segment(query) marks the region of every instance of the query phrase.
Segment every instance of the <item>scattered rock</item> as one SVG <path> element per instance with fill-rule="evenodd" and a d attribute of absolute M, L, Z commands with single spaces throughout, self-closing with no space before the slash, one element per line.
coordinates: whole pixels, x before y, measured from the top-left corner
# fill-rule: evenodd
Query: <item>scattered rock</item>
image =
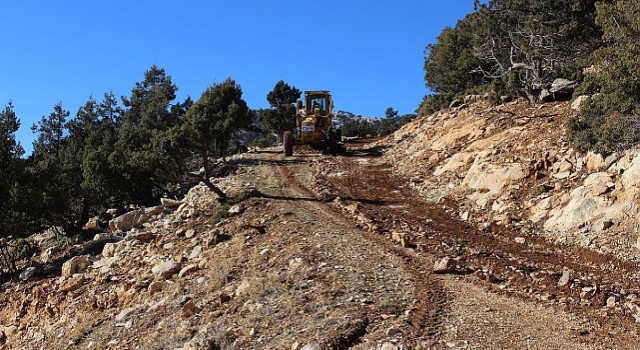
<path fill-rule="evenodd" d="M 186 276 L 192 272 L 197 270 L 200 268 L 198 264 L 189 264 L 181 269 L 178 274 L 179 275 L 177 276 L 181 278 Z"/>
<path fill-rule="evenodd" d="M 385 333 L 387 337 L 391 337 L 391 338 L 396 336 L 402 332 L 398 329 L 394 327 L 390 327 L 392 328 L 387 329 L 386 333 Z"/>
<path fill-rule="evenodd" d="M 165 261 L 158 264 L 153 267 L 152 270 L 153 275 L 159 280 L 168 279 L 180 270 L 180 264 L 174 261 L 168 260 L 170 261 Z"/>
<path fill-rule="evenodd" d="M 22 271 L 19 276 L 19 279 L 25 281 L 29 279 L 34 276 L 37 272 L 37 268 L 35 267 L 28 267 Z"/>
<path fill-rule="evenodd" d="M 441 274 L 450 273 L 455 271 L 456 263 L 456 261 L 452 258 L 448 256 L 446 256 L 439 259 L 434 263 L 433 272 L 436 273 Z"/>
<path fill-rule="evenodd" d="M 605 167 L 604 159 L 601 154 L 590 152 L 588 152 L 585 158 L 586 158 L 586 168 L 587 172 L 602 171 Z"/>
<path fill-rule="evenodd" d="M 194 229 L 189 229 L 184 232 L 184 233 L 185 238 L 193 238 L 195 236 L 196 232 Z"/>
<path fill-rule="evenodd" d="M 169 284 L 165 281 L 154 281 L 149 285 L 148 290 L 149 295 L 152 295 L 157 293 L 163 290 Z"/>
<path fill-rule="evenodd" d="M 598 220 L 593 224 L 592 229 L 594 232 L 599 233 L 603 232 L 614 226 L 614 222 L 610 219 L 604 218 Z"/>
<path fill-rule="evenodd" d="M 160 200 L 163 207 L 170 209 L 177 209 L 182 203 L 182 201 L 175 200 L 167 198 L 161 198 Z"/>
<path fill-rule="evenodd" d="M 385 342 L 381 347 L 380 350 L 398 350 L 398 347 L 394 344 L 389 342 Z"/>
<path fill-rule="evenodd" d="M 135 311 L 135 308 L 126 308 L 122 310 L 121 311 L 116 317 L 115 320 L 118 322 L 123 322 L 131 312 Z"/>
<path fill-rule="evenodd" d="M 124 243 L 106 243 L 104 247 L 103 248 L 102 253 L 103 257 L 116 257 L 122 251 L 124 247 Z"/>
<path fill-rule="evenodd" d="M 407 233 L 403 232 L 393 231 L 391 235 L 392 240 L 399 244 L 404 248 L 410 248 L 416 246 L 411 242 L 410 235 Z"/>
<path fill-rule="evenodd" d="M 562 274 L 559 280 L 557 285 L 560 287 L 562 287 L 567 286 L 571 279 L 571 271 L 568 269 L 564 269 Z"/>
<path fill-rule="evenodd" d="M 584 181 L 584 185 L 592 194 L 596 196 L 601 195 L 609 191 L 612 187 L 612 177 L 609 173 L 603 172 L 599 172 L 590 174 Z"/>
<path fill-rule="evenodd" d="M 197 258 L 202 254 L 203 248 L 201 245 L 198 245 L 194 247 L 188 258 L 189 260 L 193 260 Z"/>
<path fill-rule="evenodd" d="M 60 289 L 61 292 L 72 292 L 78 289 L 83 285 L 85 280 L 83 276 L 79 275 L 81 276 L 70 277 L 72 278 L 66 280 L 61 284 Z"/>
<path fill-rule="evenodd" d="M 316 343 L 311 343 L 313 344 L 309 344 L 304 346 L 299 350 L 320 350 L 321 348 L 321 346 L 320 345 Z"/>
<path fill-rule="evenodd" d="M 191 317 L 194 313 L 196 309 L 196 305 L 194 301 L 189 301 L 183 305 L 182 310 L 182 318 L 185 319 Z"/>
<path fill-rule="evenodd" d="M 62 276 L 69 277 L 77 273 L 83 273 L 91 264 L 91 262 L 88 255 L 81 256 L 76 256 L 72 258 L 65 262 L 62 266 Z"/>
<path fill-rule="evenodd" d="M 49 247 L 41 253 L 40 258 L 41 261 L 46 264 L 46 263 L 50 263 L 54 254 L 58 252 L 61 249 L 57 247 Z"/>
<path fill-rule="evenodd" d="M 245 207 L 241 204 L 237 204 L 235 205 L 234 205 L 228 209 L 228 213 L 231 215 L 237 215 L 242 213 L 243 211 L 244 213 Z"/>
<path fill-rule="evenodd" d="M 578 111 L 584 104 L 589 102 L 591 99 L 591 97 L 587 95 L 581 95 L 574 99 L 574 100 L 571 104 L 571 109 Z"/>
<path fill-rule="evenodd" d="M 144 230 L 146 231 L 133 232 L 127 235 L 125 239 L 126 240 L 138 240 L 142 242 L 148 242 L 154 239 L 156 235 L 157 234 L 153 232 L 148 230 Z"/>
<path fill-rule="evenodd" d="M 109 223 L 112 232 L 122 231 L 126 232 L 131 230 L 132 228 L 145 222 L 149 219 L 146 214 L 144 209 L 139 209 L 128 212 L 113 219 Z"/>

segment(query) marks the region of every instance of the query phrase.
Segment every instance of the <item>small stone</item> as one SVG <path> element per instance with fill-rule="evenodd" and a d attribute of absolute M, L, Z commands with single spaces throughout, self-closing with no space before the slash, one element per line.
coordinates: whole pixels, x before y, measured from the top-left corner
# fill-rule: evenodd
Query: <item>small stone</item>
<path fill-rule="evenodd" d="M 381 350 L 398 350 L 398 347 L 394 344 L 389 342 L 385 342 L 380 349 Z"/>
<path fill-rule="evenodd" d="M 606 219 L 602 219 L 595 222 L 592 227 L 592 230 L 597 233 L 600 233 L 607 230 L 613 226 L 614 226 L 614 222 L 612 220 Z"/>
<path fill-rule="evenodd" d="M 185 234 L 185 238 L 190 238 L 194 237 L 196 232 L 195 231 L 194 229 L 187 229 L 189 230 L 185 231 L 184 236 Z"/>
<path fill-rule="evenodd" d="M 152 240 L 156 235 L 154 232 L 150 231 L 143 231 L 139 232 L 134 232 L 129 234 L 125 239 L 128 240 L 138 240 L 142 242 L 148 242 Z"/>
<path fill-rule="evenodd" d="M 190 317 L 194 314 L 196 307 L 195 302 L 193 301 L 188 301 L 182 308 L 182 318 L 186 318 L 185 319 Z"/>
<path fill-rule="evenodd" d="M 190 255 L 189 256 L 189 260 L 192 260 L 197 258 L 202 254 L 203 248 L 201 245 L 198 245 L 194 247 Z"/>
<path fill-rule="evenodd" d="M 154 281 L 149 285 L 148 290 L 149 294 L 152 295 L 163 290 L 167 285 L 167 282 L 165 281 Z"/>
<path fill-rule="evenodd" d="M 306 345 L 299 350 L 320 350 L 321 348 L 319 344 L 315 343 L 311 344 Z"/>
<path fill-rule="evenodd" d="M 221 305 L 228 302 L 232 299 L 232 295 L 224 292 L 221 292 L 219 295 L 219 301 Z"/>
<path fill-rule="evenodd" d="M 237 204 L 229 208 L 228 213 L 231 215 L 237 215 L 242 213 L 245 209 L 243 205 L 241 204 Z"/>
<path fill-rule="evenodd" d="M 9 326 L 3 327 L 2 333 L 3 332 L 5 336 L 10 337 L 14 335 L 18 329 L 18 327 L 14 325 Z"/>
<path fill-rule="evenodd" d="M 64 281 L 60 287 L 60 291 L 63 292 L 72 292 L 80 288 L 84 283 L 84 277 L 82 276 L 76 276 Z"/>
<path fill-rule="evenodd" d="M 35 267 L 28 267 L 20 273 L 19 277 L 21 281 L 22 280 L 25 281 L 29 279 L 35 275 L 37 271 L 37 268 Z"/>
<path fill-rule="evenodd" d="M 50 247 L 41 253 L 40 257 L 42 262 L 45 263 L 50 263 L 54 254 L 60 249 L 56 247 Z"/>
<path fill-rule="evenodd" d="M 520 244 L 524 244 L 526 241 L 527 240 L 523 237 L 517 237 L 514 239 L 516 243 Z"/>
<path fill-rule="evenodd" d="M 102 255 L 105 257 L 113 257 L 117 256 L 120 251 L 122 251 L 122 249 L 123 245 L 116 243 L 112 243 L 108 243 L 107 242 L 103 248 Z"/>
<path fill-rule="evenodd" d="M 179 207 L 182 203 L 182 201 L 179 201 L 167 198 L 162 198 L 160 199 L 162 206 L 166 207 L 164 208 L 175 209 Z"/>
<path fill-rule="evenodd" d="M 616 303 L 616 299 L 615 296 L 612 296 L 608 298 L 606 302 L 606 306 L 607 308 L 611 308 L 615 307 Z"/>
<path fill-rule="evenodd" d="M 560 180 L 568 178 L 571 176 L 571 172 L 567 171 L 565 172 L 561 172 L 553 175 L 553 177 Z"/>
<path fill-rule="evenodd" d="M 178 274 L 178 277 L 182 278 L 183 277 L 189 274 L 194 271 L 198 270 L 199 269 L 199 265 L 197 264 L 189 264 L 181 269 Z"/>
<path fill-rule="evenodd" d="M 135 311 L 135 309 L 133 308 L 125 308 L 115 317 L 116 322 L 120 322 L 124 321 L 131 312 Z"/>
<path fill-rule="evenodd" d="M 570 270 L 566 269 L 563 272 L 563 273 L 558 282 L 558 286 L 561 287 L 562 287 L 566 286 L 569 282 L 571 278 L 571 274 Z"/>
<path fill-rule="evenodd" d="M 298 257 L 291 259 L 288 264 L 291 269 L 296 269 L 303 265 L 304 262 L 302 258 Z"/>
<path fill-rule="evenodd" d="M 152 268 L 152 272 L 157 279 L 167 279 L 169 278 L 180 270 L 180 264 L 174 261 L 168 260 L 170 261 L 165 261 L 160 263 L 156 265 Z"/>
<path fill-rule="evenodd" d="M 62 276 L 66 277 L 70 277 L 76 273 L 83 273 L 88 267 L 91 263 L 88 255 L 82 256 L 76 256 L 72 258 L 65 262 L 62 266 Z"/>
<path fill-rule="evenodd" d="M 396 328 L 392 327 L 388 329 L 387 328 L 386 335 L 387 337 L 391 337 L 391 338 L 396 336 L 402 332 Z"/>
<path fill-rule="evenodd" d="M 454 272 L 455 266 L 455 260 L 448 256 L 446 256 L 439 259 L 434 263 L 433 272 L 441 274 Z"/>

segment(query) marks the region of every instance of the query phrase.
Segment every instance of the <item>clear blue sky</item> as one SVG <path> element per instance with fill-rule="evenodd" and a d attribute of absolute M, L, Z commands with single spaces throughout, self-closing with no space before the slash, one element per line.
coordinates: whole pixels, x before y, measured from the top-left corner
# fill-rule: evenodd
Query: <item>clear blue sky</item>
<path fill-rule="evenodd" d="M 190 96 L 195 100 L 212 83 L 231 77 L 242 86 L 245 99 L 252 109 L 268 107 L 265 97 L 278 80 L 282 80 L 302 90 L 325 89 L 332 91 L 337 109 L 372 117 L 383 116 L 386 108 L 391 106 L 402 114 L 413 113 L 427 91 L 423 79 L 424 48 L 447 26 L 454 26 L 456 21 L 473 10 L 473 0 L 432 1 L 420 0 L 371 1 L 351 0 L 298 1 L 237 0 L 233 1 L 177 0 L 116 0 L 104 1 L 82 0 L 0 1 L 0 42 L 2 46 L 0 57 L 0 108 L 12 101 L 23 126 L 16 135 L 29 154 L 34 137 L 30 126 L 53 111 L 53 106 L 60 101 L 73 116 L 90 95 L 101 101 L 104 92 L 113 91 L 116 96 L 128 96 L 136 82 L 143 80 L 143 73 L 154 64 L 165 69 L 179 89 L 177 98 L 181 101 Z"/>

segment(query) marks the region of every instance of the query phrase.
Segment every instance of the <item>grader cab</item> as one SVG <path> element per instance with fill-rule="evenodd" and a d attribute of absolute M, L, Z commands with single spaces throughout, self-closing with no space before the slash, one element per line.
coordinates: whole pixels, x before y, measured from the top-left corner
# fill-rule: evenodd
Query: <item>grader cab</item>
<path fill-rule="evenodd" d="M 334 127 L 332 123 L 333 115 L 333 103 L 330 92 L 322 89 L 317 91 L 304 91 L 304 103 L 300 100 L 297 101 L 296 108 L 296 127 L 295 132 L 288 131 L 284 133 L 284 140 L 285 156 L 292 156 L 294 145 L 309 145 L 316 149 L 321 150 L 329 154 L 338 154 L 344 152 L 344 147 L 341 142 L 341 130 Z"/>

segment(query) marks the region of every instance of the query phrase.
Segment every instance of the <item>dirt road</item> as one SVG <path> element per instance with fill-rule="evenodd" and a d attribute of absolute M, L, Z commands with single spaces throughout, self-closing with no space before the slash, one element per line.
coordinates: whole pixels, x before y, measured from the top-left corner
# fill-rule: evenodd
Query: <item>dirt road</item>
<path fill-rule="evenodd" d="M 635 264 L 571 247 L 554 245 L 536 236 L 519 236 L 505 227 L 490 227 L 482 231 L 452 216 L 454 203 L 431 205 L 416 196 L 404 178 L 395 175 L 378 150 L 351 144 L 353 152 L 349 157 L 332 157 L 310 154 L 299 155 L 275 166 L 280 188 L 290 198 L 309 198 L 296 203 L 294 213 L 300 210 L 313 211 L 316 215 L 305 229 L 313 232 L 339 226 L 343 241 L 332 244 L 339 249 L 335 254 L 353 253 L 352 246 L 357 246 L 363 242 L 399 260 L 398 269 L 413 284 L 400 288 L 411 295 L 393 307 L 405 312 L 390 323 L 383 312 L 376 308 L 366 308 L 366 325 L 346 347 L 369 349 L 374 344 L 389 342 L 404 349 L 435 348 L 497 348 L 567 349 L 636 348 L 639 338 L 635 323 L 635 303 L 640 292 Z M 359 257 L 361 273 L 375 275 L 380 259 L 366 254 Z M 394 282 L 381 279 L 373 289 L 384 290 L 394 286 Z M 436 262 L 442 265 L 438 273 L 432 272 Z"/>

